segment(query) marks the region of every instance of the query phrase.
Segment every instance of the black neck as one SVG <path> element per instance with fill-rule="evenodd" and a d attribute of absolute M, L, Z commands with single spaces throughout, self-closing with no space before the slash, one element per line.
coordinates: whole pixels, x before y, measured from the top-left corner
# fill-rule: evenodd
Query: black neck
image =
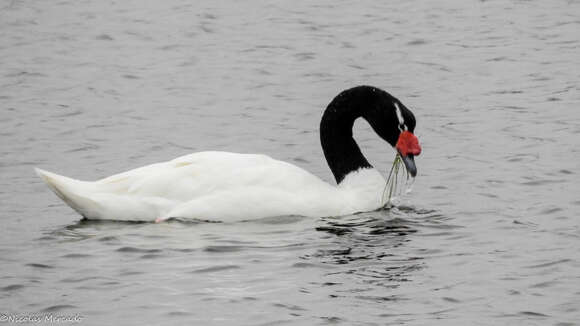
<path fill-rule="evenodd" d="M 359 147 L 353 138 L 352 131 L 354 122 L 357 118 L 362 117 L 366 119 L 374 129 L 375 125 L 373 118 L 374 112 L 383 109 L 385 98 L 392 98 L 389 94 L 377 88 L 365 86 L 360 86 L 341 92 L 327 107 L 323 115 L 320 126 L 320 132 L 321 144 L 328 164 L 335 178 L 337 183 L 341 182 L 347 174 L 362 168 L 372 168 L 372 166 L 363 155 Z"/>

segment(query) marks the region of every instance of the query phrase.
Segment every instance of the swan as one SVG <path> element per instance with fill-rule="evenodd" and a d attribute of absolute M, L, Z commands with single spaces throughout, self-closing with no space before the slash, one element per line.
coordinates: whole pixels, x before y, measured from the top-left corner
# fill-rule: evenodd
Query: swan
<path fill-rule="evenodd" d="M 87 219 L 161 222 L 171 218 L 192 219 L 228 222 L 279 216 L 296 215 L 311 217 L 339 216 L 379 209 L 383 204 L 382 196 L 386 180 L 366 159 L 352 136 L 352 128 L 355 120 L 361 117 L 367 121 L 376 133 L 400 154 L 407 170 L 413 178 L 418 173 L 413 158 L 422 152 L 417 137 L 413 134 L 416 123 L 413 113 L 397 99 L 385 91 L 371 86 L 358 86 L 343 91 L 332 100 L 324 112 L 320 124 L 320 138 L 324 155 L 338 185 L 331 185 L 305 170 L 287 162 L 277 160 L 265 155 L 210 151 L 193 153 L 165 162 L 148 165 L 91 182 L 77 180 L 36 168 L 36 172 L 52 191 L 74 210 Z"/>

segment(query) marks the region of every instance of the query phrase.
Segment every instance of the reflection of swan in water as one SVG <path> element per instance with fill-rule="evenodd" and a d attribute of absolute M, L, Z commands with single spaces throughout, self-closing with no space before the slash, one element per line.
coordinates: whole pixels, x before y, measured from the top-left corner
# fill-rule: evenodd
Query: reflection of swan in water
<path fill-rule="evenodd" d="M 125 229 L 130 230 L 137 230 L 141 227 L 146 226 L 149 222 L 137 221 L 123 221 L 101 220 L 91 220 L 84 218 L 72 223 L 46 232 L 39 240 L 44 241 L 70 242 L 86 240 L 103 236 L 105 240 L 115 238 L 115 236 L 111 235 L 111 231 L 117 231 Z"/>
<path fill-rule="evenodd" d="M 312 220 L 304 217 L 288 216 L 233 223 L 210 223 L 186 220 L 174 220 L 160 229 L 159 225 L 140 222 L 94 221 L 85 219 L 48 233 L 42 241 L 59 242 L 90 241 L 97 245 L 104 245 L 122 254 L 164 257 L 167 252 L 173 253 L 166 257 L 174 257 L 174 254 L 210 251 L 219 254 L 220 250 L 234 250 L 241 260 L 237 262 L 242 266 L 246 263 L 244 254 L 252 255 L 255 250 L 270 252 L 278 256 L 280 251 L 292 250 L 289 257 L 295 257 L 293 268 L 312 268 L 314 279 L 303 286 L 308 291 L 326 291 L 330 297 L 350 296 L 363 301 L 382 302 L 401 299 L 396 295 L 385 291 L 413 281 L 418 270 L 426 268 L 424 260 L 435 248 L 420 248 L 407 245 L 417 237 L 440 234 L 445 236 L 456 232 L 449 232 L 458 227 L 449 223 L 448 218 L 435 211 L 405 206 L 399 206 L 391 209 L 340 217 L 331 217 Z M 190 237 L 197 234 L 209 236 L 210 241 L 192 242 Z M 248 241 L 227 243 L 232 237 Z M 173 245 L 167 245 L 165 237 L 171 237 Z M 169 235 L 164 232 L 169 226 L 173 230 Z M 124 240 L 128 235 L 138 242 Z"/>
<path fill-rule="evenodd" d="M 318 249 L 313 253 L 302 257 L 305 261 L 319 262 L 325 264 L 335 265 L 334 272 L 327 273 L 322 286 L 334 286 L 332 296 L 355 295 L 358 299 L 377 301 L 397 300 L 397 296 L 385 295 L 384 288 L 398 288 L 402 283 L 412 281 L 414 272 L 424 268 L 423 257 L 419 252 L 406 250 L 405 245 L 415 236 L 420 236 L 421 231 L 433 228 L 455 228 L 445 222 L 447 218 L 432 210 L 417 209 L 409 206 L 400 206 L 392 209 L 335 218 L 325 218 L 318 221 L 317 231 L 328 233 L 334 236 L 332 245 L 324 249 Z M 352 288 L 353 284 L 349 283 L 347 288 L 341 282 L 345 274 L 351 275 L 358 281 L 357 288 Z"/>

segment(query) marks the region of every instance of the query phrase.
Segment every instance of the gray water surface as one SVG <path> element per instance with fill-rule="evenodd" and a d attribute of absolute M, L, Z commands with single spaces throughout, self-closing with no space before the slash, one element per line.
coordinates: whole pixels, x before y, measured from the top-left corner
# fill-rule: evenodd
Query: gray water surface
<path fill-rule="evenodd" d="M 580 66 L 580 3 L 576 1 L 326 1 L 149 1 L 1 1 L 0 11 L 0 315 L 54 314 L 82 316 L 82 324 L 253 325 L 576 325 L 580 319 L 580 169 Z M 84 221 L 50 192 L 32 170 L 35 166 L 87 181 L 204 149 L 266 154 L 295 164 L 333 183 L 319 144 L 318 125 L 323 109 L 339 91 L 360 84 L 369 84 L 388 90 L 414 111 L 423 152 L 416 160 L 419 172 L 413 191 L 397 208 L 352 216 L 319 218 L 283 217 L 238 223 L 125 223 Z M 357 122 L 354 134 L 370 161 L 385 174 L 396 154 L 362 122 Z"/>

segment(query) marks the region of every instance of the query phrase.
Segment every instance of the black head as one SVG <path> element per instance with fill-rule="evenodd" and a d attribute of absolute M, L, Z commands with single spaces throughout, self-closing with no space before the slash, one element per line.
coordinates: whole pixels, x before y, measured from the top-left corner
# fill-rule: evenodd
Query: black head
<path fill-rule="evenodd" d="M 396 98 L 385 91 L 374 87 L 366 86 L 359 86 L 362 92 L 366 92 L 366 103 L 361 106 L 362 116 L 371 126 L 376 133 L 393 147 L 395 147 L 400 136 L 403 131 L 408 131 L 413 133 L 416 125 L 416 121 L 412 112 Z"/>
<path fill-rule="evenodd" d="M 366 86 L 362 86 L 361 92 L 367 92 L 368 104 L 363 110 L 362 117 L 366 119 L 378 135 L 396 149 L 401 156 L 408 172 L 415 178 L 417 170 L 414 160 L 414 156 L 420 154 L 421 150 L 417 137 L 413 133 L 416 125 L 416 121 L 412 112 L 400 101 L 385 91 L 372 87 Z"/>

